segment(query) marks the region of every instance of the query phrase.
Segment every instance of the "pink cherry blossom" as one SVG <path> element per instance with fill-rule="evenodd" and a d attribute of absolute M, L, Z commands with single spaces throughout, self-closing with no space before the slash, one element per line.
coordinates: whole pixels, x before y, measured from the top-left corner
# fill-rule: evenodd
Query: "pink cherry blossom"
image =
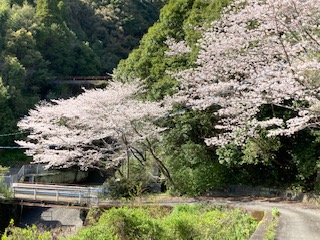
<path fill-rule="evenodd" d="M 216 127 L 221 133 L 217 136 L 206 140 L 207 145 L 223 145 L 232 141 L 242 145 L 248 136 L 256 136 L 258 130 L 264 128 L 268 130 L 270 135 L 291 135 L 307 127 L 319 127 L 318 117 L 319 113 L 319 82 L 320 64 L 319 60 L 320 46 L 319 32 L 320 26 L 320 0 L 237 0 L 223 11 L 221 19 L 213 22 L 211 26 L 205 30 L 199 44 L 200 50 L 197 61 L 197 67 L 173 74 L 181 83 L 181 89 L 172 99 L 186 104 L 196 109 L 205 109 L 213 105 L 221 107 L 216 113 L 221 118 L 220 122 Z M 258 121 L 256 117 L 264 105 L 276 106 L 293 110 L 298 115 L 286 121 L 273 116 L 264 121 Z M 309 102 L 309 107 L 298 105 L 302 100 Z M 178 52 L 184 52 L 180 48 Z"/>
<path fill-rule="evenodd" d="M 147 140 L 159 138 L 159 132 L 164 130 L 153 124 L 154 119 L 165 114 L 168 110 L 161 103 L 142 101 L 137 99 L 136 95 L 143 90 L 138 86 L 138 81 L 124 84 L 116 82 L 112 82 L 106 89 L 86 90 L 82 95 L 65 100 L 53 100 L 51 103 L 43 102 L 37 105 L 35 109 L 29 111 L 29 115 L 20 121 L 18 125 L 20 129 L 30 130 L 30 133 L 26 141 L 17 141 L 21 146 L 28 147 L 27 154 L 33 157 L 33 161 L 39 163 L 45 163 L 49 167 L 69 168 L 74 166 L 84 170 L 91 168 L 99 168 L 103 167 L 107 168 L 118 166 L 122 160 L 126 158 L 128 151 L 133 149 L 138 150 Z"/>

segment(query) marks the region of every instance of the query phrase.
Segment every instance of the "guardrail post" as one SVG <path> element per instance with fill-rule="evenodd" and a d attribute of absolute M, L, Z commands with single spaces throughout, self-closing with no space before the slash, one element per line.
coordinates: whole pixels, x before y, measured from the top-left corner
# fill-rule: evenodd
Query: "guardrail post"
<path fill-rule="evenodd" d="M 57 190 L 56 193 L 56 202 L 60 201 L 59 200 L 59 190 Z"/>
<path fill-rule="evenodd" d="M 36 189 L 34 189 L 34 200 L 36 200 Z"/>
<path fill-rule="evenodd" d="M 91 192 L 89 187 L 87 195 L 87 204 L 90 205 L 91 203 Z"/>
<path fill-rule="evenodd" d="M 79 204 L 81 204 L 81 191 L 79 191 Z"/>

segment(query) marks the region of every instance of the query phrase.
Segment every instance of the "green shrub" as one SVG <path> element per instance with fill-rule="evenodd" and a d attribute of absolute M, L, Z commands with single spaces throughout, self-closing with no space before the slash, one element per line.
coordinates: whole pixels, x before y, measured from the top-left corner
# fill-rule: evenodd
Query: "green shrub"
<path fill-rule="evenodd" d="M 125 178 L 125 173 L 120 174 L 116 174 L 116 176 L 108 179 L 105 184 L 108 193 L 107 197 L 113 199 L 130 198 L 134 198 L 148 192 L 152 192 L 157 191 L 156 185 L 160 185 L 159 181 L 157 177 L 153 177 L 153 175 L 158 175 L 154 171 L 155 166 L 152 166 L 152 162 L 147 162 L 143 164 L 136 159 L 131 157 L 129 167 L 129 174 L 128 178 Z"/>
<path fill-rule="evenodd" d="M 80 230 L 77 235 L 70 238 L 72 240 L 92 239 L 99 240 L 113 239 L 128 240 L 141 239 L 174 240 L 197 239 L 201 240 L 210 239 L 249 239 L 257 225 L 257 221 L 253 217 L 247 215 L 240 209 L 231 210 L 224 208 L 211 205 L 203 205 L 198 204 L 194 205 L 177 205 L 170 214 L 167 207 L 146 207 L 130 208 L 126 207 L 120 208 L 116 208 L 105 211 L 100 218 L 97 224 Z"/>
<path fill-rule="evenodd" d="M 50 232 L 48 231 L 44 231 L 40 230 L 34 225 L 23 228 L 16 227 L 14 226 L 14 222 L 12 219 L 9 226 L 5 231 L 1 238 L 1 240 L 27 240 L 49 240 L 51 239 Z"/>
<path fill-rule="evenodd" d="M 186 144 L 181 145 L 181 147 L 175 151 L 173 156 L 168 155 L 166 158 L 166 162 L 171 174 L 175 184 L 174 186 L 170 186 L 171 193 L 181 195 L 198 196 L 211 189 L 220 189 L 225 185 L 226 181 L 226 174 L 227 174 L 225 166 L 222 165 L 210 157 L 204 145 L 196 144 L 191 142 L 187 142 Z"/>
<path fill-rule="evenodd" d="M 274 218 L 279 216 L 280 214 L 279 210 L 277 208 L 273 208 L 272 211 L 272 215 Z"/>
<path fill-rule="evenodd" d="M 163 239 L 162 235 L 163 231 L 159 224 L 153 219 L 148 215 L 149 211 L 144 208 L 129 208 L 125 207 L 123 208 L 114 208 L 107 211 L 101 216 L 97 225 L 91 227 L 85 228 L 80 231 L 77 236 L 72 237 L 69 239 L 80 239 L 78 240 L 87 239 L 103 240 L 110 239 L 124 239 L 128 240 L 133 239 L 144 239 L 148 240 L 157 239 Z"/>

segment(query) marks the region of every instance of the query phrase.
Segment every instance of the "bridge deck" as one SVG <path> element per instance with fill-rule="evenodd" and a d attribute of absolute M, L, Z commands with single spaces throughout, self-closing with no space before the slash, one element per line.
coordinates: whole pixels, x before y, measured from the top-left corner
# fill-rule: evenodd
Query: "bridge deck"
<path fill-rule="evenodd" d="M 13 194 L 13 198 L 16 200 L 30 201 L 47 202 L 65 203 L 69 203 L 83 205 L 97 205 L 99 202 L 99 195 L 103 193 L 103 187 L 89 187 L 73 186 L 57 185 L 37 184 L 17 183 L 13 183 L 11 189 Z"/>

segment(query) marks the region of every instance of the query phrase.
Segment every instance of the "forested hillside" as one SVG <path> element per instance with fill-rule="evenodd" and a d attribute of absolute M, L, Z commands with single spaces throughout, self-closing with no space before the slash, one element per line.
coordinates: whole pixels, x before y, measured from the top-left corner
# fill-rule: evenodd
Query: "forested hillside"
<path fill-rule="evenodd" d="M 126 58 L 130 51 L 137 46 L 142 36 L 147 30 L 159 17 L 159 11 L 165 2 L 161 0 L 110 0 L 106 1 L 96 0 L 3 0 L 0 4 L 0 105 L 1 109 L 0 116 L 0 146 L 7 145 L 13 145 L 13 140 L 22 137 L 18 135 L 6 135 L 17 131 L 16 122 L 41 99 L 46 99 L 54 97 L 61 97 L 62 90 L 52 84 L 53 79 L 59 76 L 72 76 L 105 75 L 106 72 L 111 73 L 121 59 Z"/>
<path fill-rule="evenodd" d="M 148 189 L 153 184 L 165 186 L 178 194 L 199 195 L 211 189 L 220 189 L 229 184 L 245 184 L 292 188 L 303 190 L 319 190 L 319 113 L 319 54 L 320 38 L 319 33 L 320 5 L 318 0 L 299 1 L 271 0 L 262 1 L 200 0 L 169 0 L 160 11 L 160 17 L 141 39 L 139 46 L 130 53 L 127 59 L 121 60 L 114 72 L 114 79 L 119 81 L 102 90 L 89 90 L 75 98 L 37 105 L 18 125 L 22 131 L 30 131 L 26 141 L 20 141 L 19 145 L 30 148 L 27 152 L 37 162 L 60 168 L 77 168 L 81 170 L 115 168 L 122 181 L 108 182 L 113 193 L 130 196 Z M 18 119 L 37 99 L 55 95 L 49 83 L 52 76 L 101 74 L 112 69 L 121 58 L 125 58 L 148 25 L 155 20 L 161 2 L 147 1 L 39 1 L 16 4 L 2 4 L 3 56 L 1 60 L 3 107 L 8 112 L 5 119 Z M 6 126 L 11 121 L 3 121 L 0 126 Z M 140 15 L 133 15 L 132 11 L 141 11 Z M 16 22 L 25 27 L 14 28 Z"/>

